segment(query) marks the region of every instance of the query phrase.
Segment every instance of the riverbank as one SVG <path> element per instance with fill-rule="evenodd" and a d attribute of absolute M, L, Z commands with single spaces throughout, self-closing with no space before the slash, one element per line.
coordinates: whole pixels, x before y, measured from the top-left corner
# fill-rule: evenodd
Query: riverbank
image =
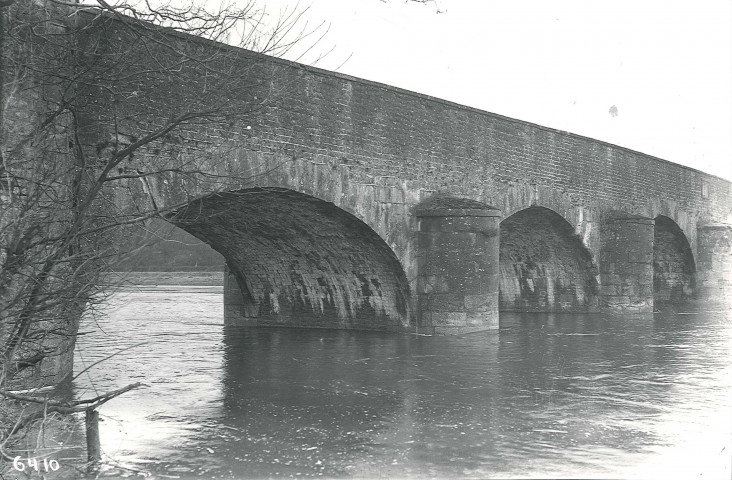
<path fill-rule="evenodd" d="M 174 271 L 172 272 L 118 272 L 109 274 L 108 281 L 111 284 L 118 284 L 124 287 L 149 286 L 223 286 L 223 271 L 186 271 L 178 272 Z"/>

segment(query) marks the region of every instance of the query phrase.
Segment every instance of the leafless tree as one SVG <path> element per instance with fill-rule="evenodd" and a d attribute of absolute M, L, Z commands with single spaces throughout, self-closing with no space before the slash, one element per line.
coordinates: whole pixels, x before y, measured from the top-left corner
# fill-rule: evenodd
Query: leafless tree
<path fill-rule="evenodd" d="M 183 184 L 210 183 L 210 192 L 224 183 L 205 164 L 231 145 L 231 133 L 247 129 L 246 121 L 266 107 L 278 93 L 268 79 L 268 57 L 285 55 L 296 45 L 317 44 L 323 32 L 322 26 L 309 27 L 302 22 L 302 11 L 286 11 L 273 20 L 254 1 L 211 8 L 194 0 L 181 6 L 147 0 L 89 0 L 88 4 L 62 0 L 0 0 L 2 85 L 0 115 L 0 394 L 18 401 L 37 403 L 38 397 L 10 394 L 10 389 L 39 384 L 44 362 L 73 348 L 75 327 L 83 311 L 106 296 L 105 273 L 113 269 L 121 257 L 140 246 L 118 241 L 156 216 L 162 218 L 179 205 L 158 205 L 147 187 L 158 178 L 172 178 Z M 204 127 L 220 133 L 218 143 L 206 146 L 211 158 L 199 154 L 195 162 L 183 155 L 170 154 L 198 141 L 197 132 Z M 35 411 L 12 425 L 5 425 L 0 443 L 39 414 Z M 78 411 L 78 404 L 50 404 L 58 410 Z M 161 96 L 169 100 L 154 112 L 145 111 Z M 102 114 L 107 129 L 102 137 L 95 131 Z"/>

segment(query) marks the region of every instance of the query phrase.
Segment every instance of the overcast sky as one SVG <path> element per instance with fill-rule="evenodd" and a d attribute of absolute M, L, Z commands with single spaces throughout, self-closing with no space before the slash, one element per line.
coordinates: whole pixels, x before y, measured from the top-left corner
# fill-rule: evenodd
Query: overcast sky
<path fill-rule="evenodd" d="M 439 0 L 434 4 L 422 5 L 402 0 L 300 0 L 300 7 L 310 5 L 307 17 L 311 23 L 329 22 L 331 31 L 312 52 L 334 51 L 317 63 L 319 67 L 415 91 L 503 115 L 595 138 L 732 179 L 732 2 L 725 0 L 676 1 L 672 0 Z M 284 6 L 297 4 L 289 0 L 266 0 L 267 9 L 273 15 Z M 305 57 L 303 63 L 311 63 L 314 57 Z"/>

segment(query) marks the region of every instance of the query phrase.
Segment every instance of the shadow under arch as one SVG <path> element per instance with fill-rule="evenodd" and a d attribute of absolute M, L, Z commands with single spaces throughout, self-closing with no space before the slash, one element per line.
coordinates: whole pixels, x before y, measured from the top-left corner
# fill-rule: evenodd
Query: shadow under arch
<path fill-rule="evenodd" d="M 212 194 L 196 200 L 170 214 L 168 220 L 205 242 L 224 256 L 228 269 L 238 288 L 225 292 L 226 320 L 227 324 L 390 330 L 405 329 L 415 321 L 409 285 L 402 266 L 392 250 L 372 228 L 351 214 L 329 202 L 285 188 L 250 188 L 241 190 Z"/>
<path fill-rule="evenodd" d="M 669 217 L 660 215 L 655 218 L 653 253 L 653 287 L 654 307 L 661 307 L 665 304 L 679 304 L 694 298 L 696 293 L 696 267 L 694 257 L 689 242 L 681 228 Z"/>
<path fill-rule="evenodd" d="M 560 215 L 545 207 L 533 206 L 519 211 L 504 219 L 500 224 L 500 249 L 499 310 L 504 311 L 543 312 L 594 312 L 599 310 L 599 287 L 597 279 L 598 271 L 591 254 L 574 231 L 571 225 Z"/>

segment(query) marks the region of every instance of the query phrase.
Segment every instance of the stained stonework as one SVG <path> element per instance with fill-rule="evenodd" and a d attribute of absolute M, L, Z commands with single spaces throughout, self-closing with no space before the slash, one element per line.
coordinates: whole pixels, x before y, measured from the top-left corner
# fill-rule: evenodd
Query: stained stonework
<path fill-rule="evenodd" d="M 674 221 L 664 216 L 657 216 L 655 221 L 653 248 L 653 294 L 656 307 L 669 303 L 683 303 L 694 296 L 696 284 L 695 279 L 696 266 L 689 244 L 684 234 Z"/>
<path fill-rule="evenodd" d="M 697 284 L 699 297 L 706 303 L 715 304 L 720 304 L 724 307 L 732 307 L 732 224 L 710 224 L 698 227 L 698 237 L 699 241 L 697 271 Z"/>
<path fill-rule="evenodd" d="M 415 320 L 410 301 L 409 287 L 404 272 L 389 246 L 363 222 L 330 204 L 306 195 L 282 189 L 250 189 L 209 197 L 193 203 L 172 217 L 174 223 L 208 243 L 225 257 L 227 264 L 225 296 L 225 320 L 227 324 L 303 327 L 396 330 L 405 329 Z"/>
<path fill-rule="evenodd" d="M 654 220 L 620 212 L 612 212 L 602 223 L 600 260 L 601 296 L 602 306 L 618 313 L 645 313 L 653 311 L 654 303 L 653 283 L 654 275 L 653 263 L 654 255 Z"/>
<path fill-rule="evenodd" d="M 598 297 L 597 270 L 589 253 L 566 220 L 550 210 L 540 207 L 530 207 L 503 220 L 500 225 L 500 311 L 571 312 L 598 311 Z"/>
<path fill-rule="evenodd" d="M 478 202 L 463 199 L 436 197 L 419 206 L 415 214 L 419 217 L 418 268 L 419 273 L 417 288 L 420 331 L 432 333 L 461 333 L 498 328 L 498 225 L 501 212 Z"/>

